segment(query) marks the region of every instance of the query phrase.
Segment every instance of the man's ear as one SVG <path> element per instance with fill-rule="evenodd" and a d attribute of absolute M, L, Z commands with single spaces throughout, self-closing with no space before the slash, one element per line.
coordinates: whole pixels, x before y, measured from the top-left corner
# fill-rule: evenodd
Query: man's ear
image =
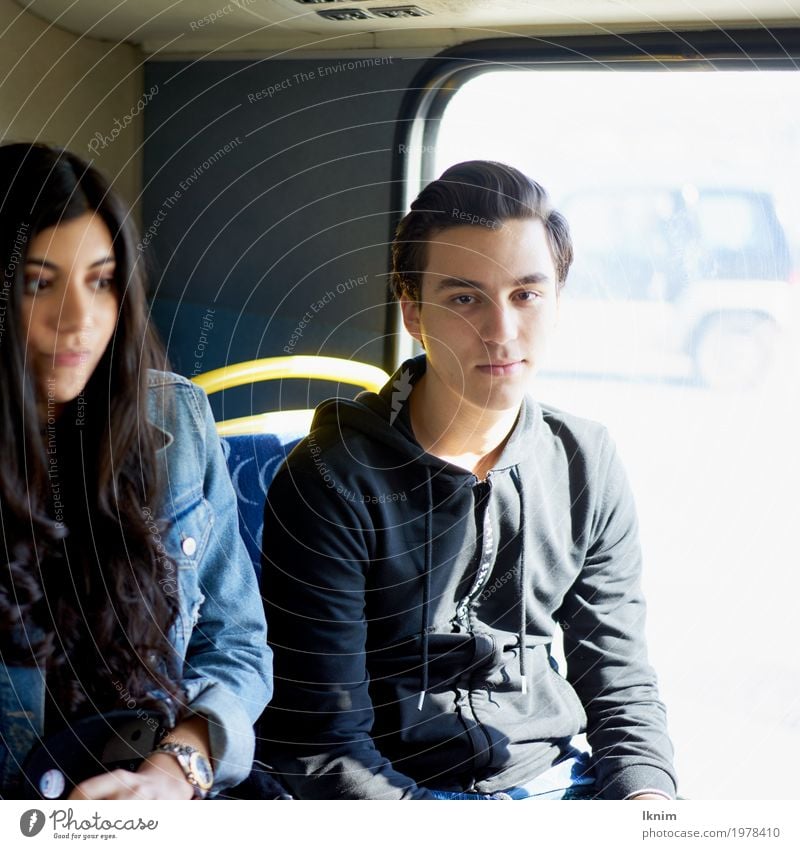
<path fill-rule="evenodd" d="M 408 333 L 422 345 L 420 323 L 420 317 L 421 303 L 411 298 L 407 295 L 401 295 L 399 302 L 404 325 Z"/>

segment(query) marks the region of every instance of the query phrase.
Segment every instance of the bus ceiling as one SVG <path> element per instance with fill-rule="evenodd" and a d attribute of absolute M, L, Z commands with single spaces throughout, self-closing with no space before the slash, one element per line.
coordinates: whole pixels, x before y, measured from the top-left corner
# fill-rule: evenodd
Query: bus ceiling
<path fill-rule="evenodd" d="M 497 36 L 551 38 L 567 35 L 599 35 L 612 33 L 689 31 L 693 29 L 797 26 L 797 13 L 784 0 L 753 0 L 746 5 L 722 0 L 697 0 L 691 3 L 668 0 L 652 0 L 646 4 L 599 3 L 595 0 L 564 0 L 557 4 L 532 3 L 527 0 L 424 0 L 417 3 L 398 3 L 394 0 L 238 0 L 221 5 L 220 0 L 188 0 L 165 7 L 161 0 L 138 0 L 109 7 L 105 0 L 76 0 L 67 6 L 59 0 L 17 0 L 19 6 L 58 28 L 97 39 L 130 43 L 150 55 L 199 54 L 205 55 L 282 52 L 283 58 L 378 49 L 435 51 L 477 39 Z"/>

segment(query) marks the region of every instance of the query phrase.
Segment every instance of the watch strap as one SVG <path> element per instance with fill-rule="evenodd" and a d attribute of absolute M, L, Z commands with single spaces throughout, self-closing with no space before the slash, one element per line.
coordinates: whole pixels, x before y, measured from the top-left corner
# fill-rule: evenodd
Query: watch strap
<path fill-rule="evenodd" d="M 151 753 L 162 753 L 174 756 L 183 771 L 186 778 L 193 789 L 193 799 L 206 799 L 213 784 L 213 772 L 209 763 L 208 770 L 212 777 L 210 782 L 204 782 L 193 769 L 192 760 L 193 755 L 198 755 L 208 762 L 204 755 L 197 749 L 191 746 L 172 742 L 158 744 Z"/>

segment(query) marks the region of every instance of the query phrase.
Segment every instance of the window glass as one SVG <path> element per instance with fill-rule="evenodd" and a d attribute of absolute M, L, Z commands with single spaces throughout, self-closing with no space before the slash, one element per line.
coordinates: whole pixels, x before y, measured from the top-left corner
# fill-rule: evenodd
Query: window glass
<path fill-rule="evenodd" d="M 607 423 L 621 451 L 637 498 L 644 552 L 650 650 L 667 707 L 683 795 L 696 798 L 796 798 L 800 732 L 797 682 L 800 678 L 800 653 L 796 651 L 796 600 L 800 595 L 795 536 L 800 507 L 800 287 L 797 276 L 800 239 L 800 109 L 800 74 L 794 71 L 674 70 L 654 62 L 653 69 L 487 71 L 458 90 L 442 117 L 436 145 L 436 173 L 459 161 L 481 157 L 509 162 L 543 184 L 571 223 L 576 257 L 562 296 L 559 336 L 531 392 L 542 401 Z"/>

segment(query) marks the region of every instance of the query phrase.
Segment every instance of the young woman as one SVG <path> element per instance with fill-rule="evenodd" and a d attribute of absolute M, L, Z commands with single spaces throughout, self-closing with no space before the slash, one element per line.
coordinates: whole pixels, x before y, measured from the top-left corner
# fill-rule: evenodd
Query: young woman
<path fill-rule="evenodd" d="M 161 715 L 170 732 L 135 771 L 97 769 L 98 774 L 77 782 L 70 798 L 201 798 L 244 780 L 250 770 L 254 746 L 253 723 L 271 696 L 271 666 L 261 602 L 250 562 L 238 533 L 236 502 L 205 395 L 186 379 L 158 369 L 164 357 L 149 327 L 141 258 L 129 213 L 95 169 L 69 152 L 34 144 L 0 146 L 0 537 L 0 798 L 30 793 L 22 778 L 22 764 L 39 741 L 84 718 L 125 708 Z M 60 764 L 68 780 L 71 765 Z"/>

